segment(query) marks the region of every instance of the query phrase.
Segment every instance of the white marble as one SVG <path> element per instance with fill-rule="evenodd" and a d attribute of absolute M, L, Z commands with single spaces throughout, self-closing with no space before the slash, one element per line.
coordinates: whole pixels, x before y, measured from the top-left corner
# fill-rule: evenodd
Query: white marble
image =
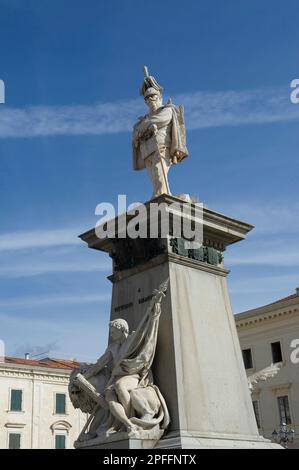
<path fill-rule="evenodd" d="M 74 370 L 70 379 L 70 397 L 75 408 L 79 408 L 83 411 L 90 413 L 90 417 L 75 443 L 75 447 L 87 447 L 106 444 L 112 435 L 121 438 L 124 433 L 127 439 L 143 440 L 156 443 L 162 436 L 170 421 L 167 405 L 159 389 L 154 383 L 151 368 L 155 354 L 162 300 L 166 295 L 168 281 L 161 284 L 158 290 L 153 291 L 153 296 L 135 331 L 130 334 L 127 322 L 123 319 L 113 319 L 110 323 L 110 334 L 111 340 L 105 352 L 95 364 L 85 364 L 81 368 Z"/>
<path fill-rule="evenodd" d="M 145 76 L 141 88 L 141 92 L 148 107 L 149 111 L 146 115 L 139 118 L 138 122 L 134 125 L 132 146 L 133 152 L 133 169 L 138 170 L 147 169 L 149 175 L 154 189 L 152 198 L 164 194 L 171 194 L 168 179 L 168 172 L 171 166 L 184 160 L 188 155 L 188 151 L 186 147 L 186 136 L 184 120 L 184 110 L 182 106 L 174 106 L 170 100 L 167 104 L 163 105 L 162 88 L 153 77 L 148 74 L 147 66 L 145 69 Z"/>

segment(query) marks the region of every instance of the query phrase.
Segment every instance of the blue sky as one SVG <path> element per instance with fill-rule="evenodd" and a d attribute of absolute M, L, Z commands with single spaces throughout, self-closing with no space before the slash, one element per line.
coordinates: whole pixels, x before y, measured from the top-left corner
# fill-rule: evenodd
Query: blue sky
<path fill-rule="evenodd" d="M 49 355 L 92 360 L 101 353 L 106 343 L 111 287 L 106 277 L 110 272 L 110 259 L 89 249 L 76 236 L 96 224 L 95 207 L 101 201 L 115 202 L 118 194 L 126 194 L 129 202 L 147 200 L 152 192 L 146 173 L 133 172 L 131 166 L 131 129 L 133 121 L 146 110 L 138 92 L 142 77 L 142 65 L 146 64 L 165 88 L 165 96 L 185 105 L 189 160 L 170 171 L 171 192 L 196 194 L 208 207 L 256 225 L 246 241 L 229 248 L 225 262 L 231 271 L 229 285 L 234 312 L 238 312 L 267 303 L 293 292 L 299 284 L 299 209 L 298 182 L 299 106 L 290 102 L 290 82 L 299 76 L 299 5 L 297 1 L 235 0 L 219 1 L 139 1 L 17 0 L 0 0 L 0 77 L 6 84 L 6 103 L 0 105 L 0 196 L 1 200 L 0 267 L 0 337 L 5 341 L 7 354 L 39 353 L 49 350 Z"/>

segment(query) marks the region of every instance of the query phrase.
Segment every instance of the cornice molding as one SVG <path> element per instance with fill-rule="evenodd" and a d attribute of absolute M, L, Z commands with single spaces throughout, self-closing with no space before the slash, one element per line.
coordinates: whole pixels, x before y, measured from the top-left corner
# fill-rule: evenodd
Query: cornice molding
<path fill-rule="evenodd" d="M 271 312 L 262 314 L 261 312 L 258 316 L 258 313 L 256 316 L 250 317 L 252 318 L 247 317 L 243 319 L 239 318 L 235 318 L 236 324 L 237 329 L 245 328 L 249 326 L 255 326 L 258 324 L 271 320 L 281 319 L 289 315 L 295 314 L 299 312 L 299 308 L 294 308 L 292 309 L 280 311 L 276 311 L 278 310 Z"/>
<path fill-rule="evenodd" d="M 282 392 L 286 392 L 289 391 L 292 385 L 292 383 L 288 382 L 289 383 L 282 384 L 278 384 L 271 387 L 271 390 L 277 395 Z"/>
<path fill-rule="evenodd" d="M 20 429 L 25 427 L 27 425 L 24 423 L 14 423 L 8 422 L 10 423 L 6 423 L 4 426 L 7 428 L 20 428 Z"/>
<path fill-rule="evenodd" d="M 28 379 L 45 382 L 58 383 L 62 383 L 69 384 L 69 375 L 58 375 L 46 373 L 42 374 L 42 373 L 29 370 L 11 369 L 1 368 L 0 366 L 0 377 L 6 377 L 11 378 L 11 377 Z"/>
<path fill-rule="evenodd" d="M 67 435 L 72 427 L 72 426 L 68 421 L 62 420 L 58 420 L 50 425 L 50 428 L 52 432 L 53 435 L 56 430 L 65 430 L 67 433 Z"/>

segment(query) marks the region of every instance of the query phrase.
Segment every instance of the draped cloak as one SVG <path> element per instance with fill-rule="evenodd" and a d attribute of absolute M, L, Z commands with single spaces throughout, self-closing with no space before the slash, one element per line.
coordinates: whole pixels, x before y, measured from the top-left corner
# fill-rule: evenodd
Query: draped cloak
<path fill-rule="evenodd" d="M 184 111 L 183 106 L 175 106 L 171 103 L 161 106 L 152 117 L 152 122 L 157 125 L 158 129 L 163 127 L 163 110 L 171 109 L 172 114 L 170 132 L 170 158 L 176 156 L 178 162 L 181 162 L 184 158 L 188 156 L 188 151 L 186 145 L 186 137 L 184 119 Z M 133 166 L 134 170 L 141 170 L 145 168 L 144 156 L 142 155 L 140 141 L 138 136 L 140 128 L 142 127 L 146 119 L 151 123 L 151 115 L 147 115 L 143 117 L 135 124 L 133 132 L 132 150 L 133 160 Z"/>
<path fill-rule="evenodd" d="M 138 385 L 138 389 L 144 387 L 152 387 L 156 392 L 162 407 L 158 418 L 152 420 L 152 425 L 161 422 L 161 428 L 166 429 L 170 421 L 168 409 L 165 401 L 158 387 L 153 384 L 153 379 L 151 371 L 151 367 L 154 359 L 156 348 L 160 314 L 161 314 L 161 305 L 155 301 L 155 297 L 153 297 L 144 317 L 136 329 L 128 340 L 129 342 L 127 351 L 124 355 L 112 370 L 112 384 L 113 382 L 113 377 L 118 378 L 121 376 L 127 376 L 135 374 L 139 376 L 140 380 Z M 149 427 L 150 422 L 144 423 Z"/>

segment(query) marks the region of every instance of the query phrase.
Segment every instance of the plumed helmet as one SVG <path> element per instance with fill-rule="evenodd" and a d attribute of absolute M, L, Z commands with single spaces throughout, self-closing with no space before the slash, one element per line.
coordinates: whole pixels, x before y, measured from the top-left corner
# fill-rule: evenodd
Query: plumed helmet
<path fill-rule="evenodd" d="M 155 95 L 159 95 L 160 97 L 160 91 L 155 88 L 151 87 L 149 87 L 149 89 L 148 87 L 144 93 L 144 98 L 145 100 L 148 96 Z"/>
<path fill-rule="evenodd" d="M 158 83 L 154 77 L 149 75 L 148 69 L 145 65 L 143 68 L 144 72 L 144 77 L 140 90 L 140 95 L 143 95 L 144 97 L 145 98 L 151 94 L 161 94 L 163 91 L 163 87 L 160 85 Z"/>

